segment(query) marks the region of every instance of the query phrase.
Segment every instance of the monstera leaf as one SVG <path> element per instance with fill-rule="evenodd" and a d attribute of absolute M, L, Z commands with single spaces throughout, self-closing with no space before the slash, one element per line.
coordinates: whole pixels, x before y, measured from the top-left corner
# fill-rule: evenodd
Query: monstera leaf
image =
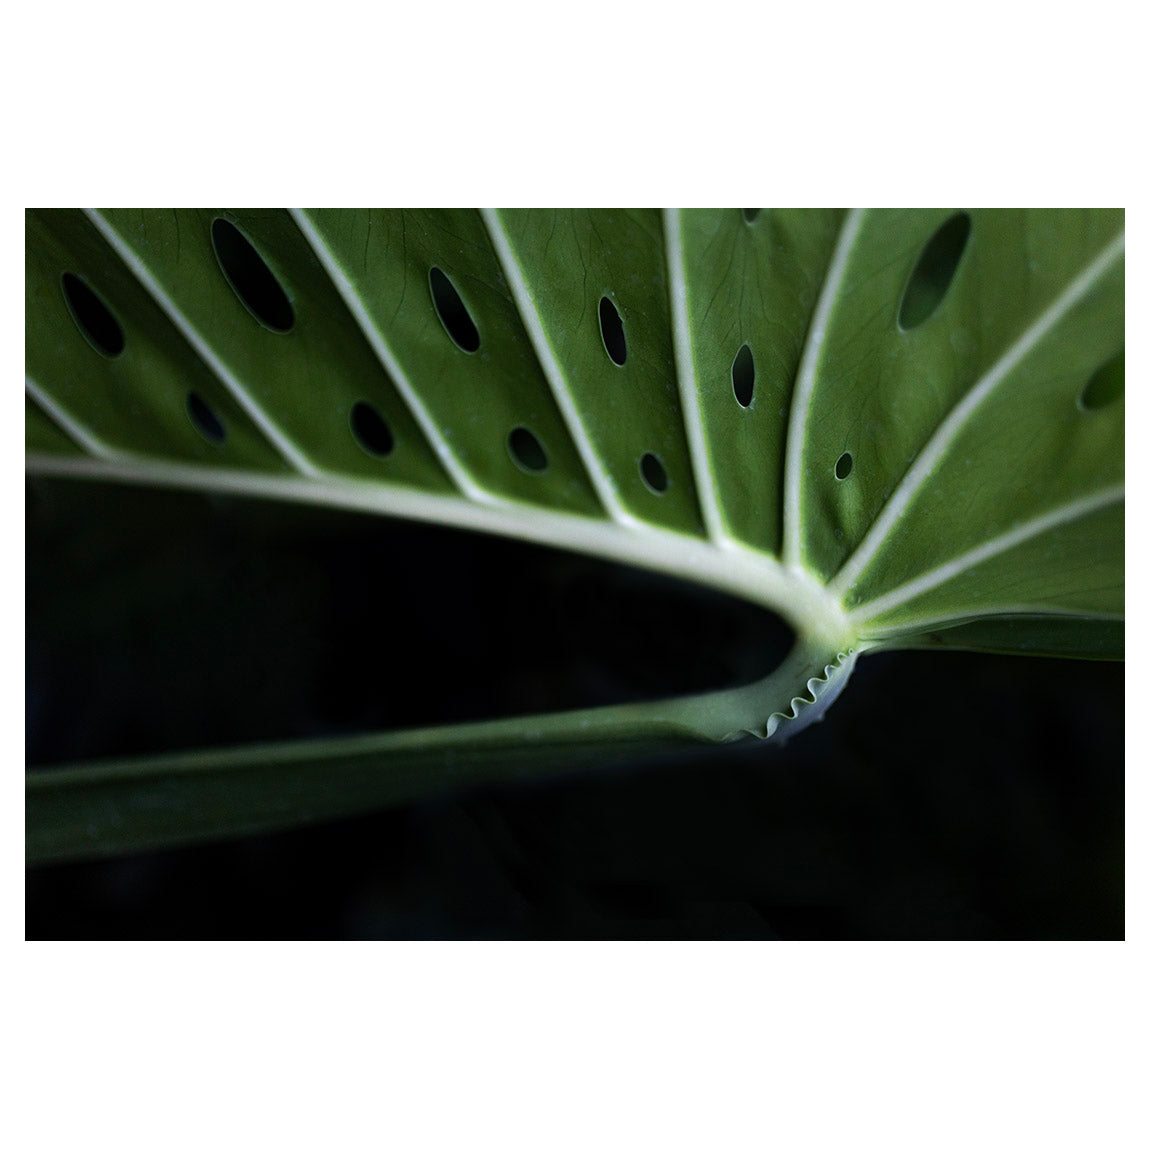
<path fill-rule="evenodd" d="M 30 771 L 26 787 L 29 858 L 71 857 L 240 832 L 368 808 L 452 781 L 610 761 L 644 748 L 754 736 L 781 739 L 822 714 L 866 651 L 917 645 L 1119 659 L 1123 648 L 1124 220 L 1122 211 L 731 211 L 110 210 L 26 214 L 26 430 L 31 472 L 307 501 L 501 534 L 633 564 L 726 591 L 781 614 L 798 636 L 787 660 L 764 681 L 692 697 L 450 727 Z"/>

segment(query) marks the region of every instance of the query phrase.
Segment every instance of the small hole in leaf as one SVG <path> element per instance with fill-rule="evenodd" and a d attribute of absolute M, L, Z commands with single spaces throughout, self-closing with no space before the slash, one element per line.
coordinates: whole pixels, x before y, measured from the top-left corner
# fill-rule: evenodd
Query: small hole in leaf
<path fill-rule="evenodd" d="M 739 350 L 734 359 L 731 370 L 734 393 L 739 404 L 745 408 L 750 406 L 753 396 L 755 373 L 753 357 L 749 345 L 744 344 Z"/>
<path fill-rule="evenodd" d="M 238 228 L 226 219 L 218 218 L 211 225 L 212 243 L 222 271 L 229 284 L 249 312 L 264 326 L 277 333 L 287 333 L 294 326 L 294 312 L 284 290 L 254 246 Z"/>
<path fill-rule="evenodd" d="M 525 470 L 534 473 L 539 473 L 546 469 L 548 461 L 544 448 L 536 436 L 525 427 L 517 427 L 508 436 L 508 446 L 511 454 L 516 463 Z"/>
<path fill-rule="evenodd" d="M 744 220 L 747 224 L 753 224 L 760 213 L 761 209 L 741 209 Z"/>
<path fill-rule="evenodd" d="M 844 452 L 837 460 L 834 468 L 836 479 L 841 481 L 846 479 L 851 473 L 853 469 L 853 458 L 849 452 Z"/>
<path fill-rule="evenodd" d="M 374 457 L 382 458 L 388 456 L 394 448 L 394 438 L 388 424 L 376 408 L 364 401 L 358 401 L 351 410 L 350 420 L 351 428 L 356 441 L 363 450 Z"/>
<path fill-rule="evenodd" d="M 429 276 L 431 293 L 436 311 L 448 335 L 457 346 L 466 353 L 474 353 L 480 346 L 479 333 L 466 307 L 453 284 L 444 272 L 437 267 L 432 267 Z"/>
<path fill-rule="evenodd" d="M 604 296 L 600 301 L 599 312 L 600 325 L 603 342 L 609 356 L 616 365 L 622 366 L 626 362 L 627 349 L 622 320 L 614 304 L 608 297 Z"/>
<path fill-rule="evenodd" d="M 668 477 L 663 465 L 656 455 L 652 453 L 645 453 L 640 462 L 640 469 L 642 478 L 649 489 L 656 494 L 662 494 L 668 488 Z"/>
<path fill-rule="evenodd" d="M 63 273 L 62 286 L 69 311 L 81 332 L 92 347 L 106 357 L 113 358 L 121 353 L 124 347 L 123 331 L 118 322 L 104 303 L 84 281 L 71 273 Z"/>
<path fill-rule="evenodd" d="M 1079 405 L 1083 410 L 1092 411 L 1101 409 L 1115 402 L 1124 392 L 1124 350 L 1095 371 L 1083 390 L 1079 398 Z"/>
<path fill-rule="evenodd" d="M 905 289 L 899 312 L 898 323 L 902 330 L 911 330 L 926 321 L 940 306 L 956 273 L 971 232 L 971 217 L 964 212 L 953 216 L 940 226 L 925 246 Z"/>
<path fill-rule="evenodd" d="M 202 397 L 194 391 L 187 394 L 187 410 L 193 424 L 199 433 L 209 442 L 215 445 L 221 444 L 224 440 L 226 435 L 225 427 L 221 419 Z"/>

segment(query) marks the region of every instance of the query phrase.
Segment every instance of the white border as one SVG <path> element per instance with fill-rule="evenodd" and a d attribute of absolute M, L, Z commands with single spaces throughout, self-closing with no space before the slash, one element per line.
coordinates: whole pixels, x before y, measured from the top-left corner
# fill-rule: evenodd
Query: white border
<path fill-rule="evenodd" d="M 27 945 L 16 950 L 8 1040 L 19 1052 L 9 1120 L 25 1146 L 81 1145 L 114 1132 L 117 1145 L 403 1145 L 844 1145 L 873 1134 L 889 1147 L 1123 1144 L 1144 1140 L 1134 1042 L 1146 1020 L 1142 943 L 1124 946 L 682 945 L 137 946 Z M 22 205 L 204 203 L 225 191 L 238 203 L 717 203 L 741 194 L 788 203 L 1139 204 L 1131 210 L 1132 248 L 1145 251 L 1140 169 L 1142 48 L 1127 7 L 1100 0 L 1069 23 L 1026 5 L 975 0 L 958 11 L 908 3 L 753 10 L 716 2 L 663 15 L 600 4 L 550 10 L 522 4 L 383 10 L 202 3 L 193 14 L 134 3 L 21 9 L 11 27 L 9 167 Z M 1146 651 L 1145 550 L 1130 533 L 1130 650 Z M 1130 936 L 1146 935 L 1145 835 L 1129 834 Z M 1131 774 L 1131 821 L 1145 822 L 1145 771 Z M 1145 314 L 1139 260 L 1128 273 L 1132 315 Z M 1130 700 L 1146 699 L 1144 659 L 1128 666 Z M 1136 467 L 1126 480 L 1138 525 L 1146 486 Z M 1126 408 L 1134 434 L 1145 425 L 1145 403 L 1133 388 Z M 1150 760 L 1133 710 L 1131 762 Z M 1130 378 L 1144 378 L 1145 354 L 1131 344 Z M 18 679 L 16 620 L 9 620 L 11 668 Z M 10 844 L 21 838 L 13 801 Z"/>

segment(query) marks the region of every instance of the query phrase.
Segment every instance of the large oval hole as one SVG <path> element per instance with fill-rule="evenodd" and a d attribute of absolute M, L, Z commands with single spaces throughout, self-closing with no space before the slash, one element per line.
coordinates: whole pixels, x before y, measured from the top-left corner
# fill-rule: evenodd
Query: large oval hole
<path fill-rule="evenodd" d="M 845 452 L 837 459 L 834 470 L 836 478 L 841 481 L 849 477 L 853 469 L 853 458 L 849 452 Z"/>
<path fill-rule="evenodd" d="M 377 409 L 367 402 L 361 401 L 356 403 L 352 409 L 350 419 L 351 427 L 354 437 L 361 448 L 370 455 L 379 458 L 387 457 L 394 448 L 394 438 L 387 423 Z"/>
<path fill-rule="evenodd" d="M 226 437 L 226 430 L 221 418 L 199 394 L 193 391 L 187 395 L 187 410 L 190 418 L 197 431 L 211 444 L 220 445 Z"/>
<path fill-rule="evenodd" d="M 526 427 L 517 427 L 509 434 L 508 447 L 515 462 L 526 471 L 538 474 L 546 469 L 548 460 L 544 448 L 536 436 Z"/>
<path fill-rule="evenodd" d="M 926 245 L 906 286 L 900 308 L 898 322 L 902 330 L 911 330 L 926 321 L 938 309 L 951 284 L 968 241 L 971 229 L 971 217 L 965 212 L 954 215 L 940 226 Z"/>
<path fill-rule="evenodd" d="M 466 307 L 454 286 L 445 273 L 437 267 L 432 267 L 429 276 L 431 293 L 436 311 L 448 335 L 459 348 L 469 354 L 475 352 L 480 345 L 479 333 Z"/>
<path fill-rule="evenodd" d="M 608 297 L 604 296 L 600 301 L 599 315 L 602 339 L 608 355 L 615 364 L 621 366 L 625 363 L 627 355 L 626 341 L 621 317 L 615 305 Z"/>
<path fill-rule="evenodd" d="M 63 273 L 62 286 L 66 302 L 73 320 L 90 345 L 101 354 L 112 359 L 121 353 L 124 347 L 124 338 L 122 328 L 107 306 L 83 280 L 71 273 Z"/>
<path fill-rule="evenodd" d="M 755 373 L 753 356 L 748 344 L 744 344 L 739 350 L 734 359 L 731 370 L 734 393 L 739 404 L 745 408 L 750 406 L 753 396 Z"/>
<path fill-rule="evenodd" d="M 262 325 L 277 333 L 285 333 L 294 326 L 294 312 L 285 292 L 254 246 L 240 230 L 226 219 L 218 218 L 211 225 L 211 235 L 214 249 L 223 274 L 241 302 Z"/>
<path fill-rule="evenodd" d="M 1080 395 L 1079 406 L 1084 410 L 1098 410 L 1107 406 L 1116 401 L 1124 392 L 1124 350 L 1095 371 Z"/>

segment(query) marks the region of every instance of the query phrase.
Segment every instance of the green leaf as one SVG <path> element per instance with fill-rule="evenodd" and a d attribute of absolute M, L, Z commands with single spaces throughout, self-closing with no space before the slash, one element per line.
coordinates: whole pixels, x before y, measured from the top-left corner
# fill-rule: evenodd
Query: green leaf
<path fill-rule="evenodd" d="M 347 811 L 414 794 L 447 760 L 475 778 L 538 762 L 590 762 L 605 749 L 781 734 L 820 714 L 846 681 L 856 653 L 884 647 L 932 646 L 1120 658 L 1124 601 L 1124 221 L 1122 211 L 367 210 L 261 211 L 33 211 L 26 214 L 27 463 L 33 472 L 301 500 L 499 533 L 647 567 L 733 593 L 782 614 L 799 635 L 793 656 L 766 682 L 702 697 L 514 722 L 385 735 L 372 742 L 229 753 L 35 773 L 29 777 L 29 857 L 118 849 Z M 277 761 L 292 773 L 291 799 L 273 802 Z"/>

